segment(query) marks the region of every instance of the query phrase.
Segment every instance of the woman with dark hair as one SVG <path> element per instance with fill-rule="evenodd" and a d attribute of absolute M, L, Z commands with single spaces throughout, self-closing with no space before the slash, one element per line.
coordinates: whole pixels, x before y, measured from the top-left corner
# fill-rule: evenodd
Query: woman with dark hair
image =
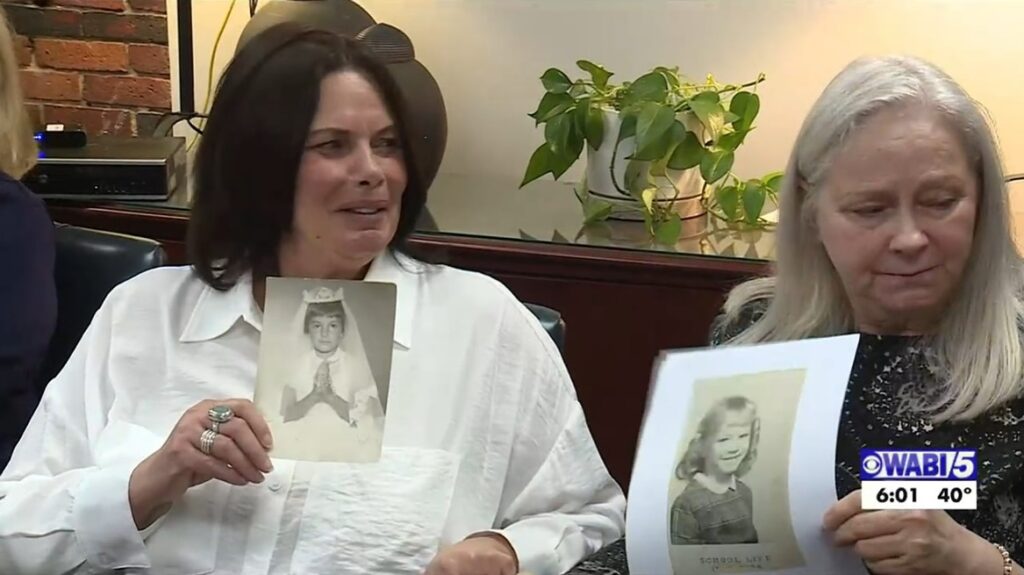
<path fill-rule="evenodd" d="M 482 275 L 420 262 L 400 250 L 423 206 L 427 187 L 410 147 L 403 108 L 390 76 L 355 44 L 332 34 L 280 25 L 249 41 L 224 72 L 198 153 L 189 247 L 194 266 L 152 270 L 113 290 L 63 371 L 50 385 L 0 484 L 0 573 L 52 573 L 130 570 L 151 573 L 355 573 L 489 575 L 560 573 L 622 533 L 625 500 L 597 452 L 559 352 L 533 316 L 498 282 Z M 393 361 L 381 460 L 371 464 L 337 464 L 273 458 L 273 440 L 263 416 L 249 400 L 254 392 L 266 278 L 270 276 L 363 280 L 396 284 L 397 298 Z"/>

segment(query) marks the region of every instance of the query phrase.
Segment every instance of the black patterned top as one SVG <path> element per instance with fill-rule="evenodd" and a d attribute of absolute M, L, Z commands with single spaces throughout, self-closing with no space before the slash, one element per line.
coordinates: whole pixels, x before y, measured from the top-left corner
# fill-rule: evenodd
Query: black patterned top
<path fill-rule="evenodd" d="M 1021 454 L 1024 446 L 1024 401 L 1019 399 L 985 414 L 967 423 L 934 425 L 913 408 L 937 386 L 923 356 L 924 352 L 916 338 L 887 336 L 862 336 L 845 401 L 837 448 L 837 489 L 841 496 L 857 488 L 858 483 L 850 474 L 859 469 L 859 448 L 866 447 L 977 449 L 978 471 L 978 507 L 976 511 L 949 512 L 954 519 L 988 541 L 1004 545 L 1018 562 L 1024 563 L 1024 459 Z"/>
<path fill-rule="evenodd" d="M 859 487 L 860 448 L 904 448 L 908 449 L 953 448 L 977 450 L 978 474 L 978 507 L 976 511 L 951 511 L 950 515 L 961 524 L 990 542 L 1004 545 L 1018 563 L 1024 563 L 1024 398 L 1015 400 L 966 423 L 932 424 L 919 410 L 938 389 L 939 385 L 926 360 L 927 349 L 920 338 L 908 336 L 882 336 L 862 334 L 848 385 L 838 432 L 836 463 L 837 498 L 842 497 Z M 627 575 L 622 542 L 592 558 L 573 573 L 600 573 L 608 575 Z M 767 307 L 766 302 L 754 303 L 735 325 L 723 326 L 716 322 L 711 345 L 718 345 L 737 335 L 757 320 Z"/>

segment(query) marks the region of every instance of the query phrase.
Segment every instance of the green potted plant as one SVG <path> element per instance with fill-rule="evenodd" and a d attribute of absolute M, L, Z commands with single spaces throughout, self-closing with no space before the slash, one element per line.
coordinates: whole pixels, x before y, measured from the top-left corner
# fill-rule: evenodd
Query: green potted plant
<path fill-rule="evenodd" d="M 581 60 L 576 63 L 588 76 L 574 80 L 557 68 L 548 69 L 540 78 L 546 92 L 531 116 L 538 126 L 544 125 L 544 142 L 532 153 L 520 188 L 549 173 L 557 180 L 587 151 L 586 185 L 577 194 L 583 206 L 586 224 L 610 218 L 644 221 L 650 235 L 662 243 L 674 243 L 680 235 L 683 219 L 703 218 L 709 209 L 724 220 L 753 226 L 764 225 L 761 212 L 767 202 L 762 202 L 756 216 L 749 218 L 734 207 L 756 208 L 755 194 L 760 194 L 766 201 L 777 182 L 765 178 L 760 186 L 738 181 L 731 173 L 736 151 L 753 128 L 761 103 L 755 90 L 765 75 L 742 85 L 721 84 L 709 75 L 704 82 L 693 83 L 681 76 L 677 68 L 658 67 L 632 81 L 612 84 L 613 73 L 593 62 Z M 707 191 L 710 186 L 729 180 L 724 197 Z M 734 195 L 742 199 L 733 204 Z"/>

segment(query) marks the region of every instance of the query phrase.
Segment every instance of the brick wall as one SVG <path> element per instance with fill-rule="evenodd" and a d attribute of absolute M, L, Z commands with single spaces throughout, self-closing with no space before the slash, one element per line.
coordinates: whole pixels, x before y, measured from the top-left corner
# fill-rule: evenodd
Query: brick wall
<path fill-rule="evenodd" d="M 36 124 L 57 123 L 79 126 L 90 134 L 148 135 L 160 114 L 171 109 L 171 95 L 165 0 L 0 0 L 17 34 L 17 51 L 21 66 L 21 78 L 29 112 Z"/>

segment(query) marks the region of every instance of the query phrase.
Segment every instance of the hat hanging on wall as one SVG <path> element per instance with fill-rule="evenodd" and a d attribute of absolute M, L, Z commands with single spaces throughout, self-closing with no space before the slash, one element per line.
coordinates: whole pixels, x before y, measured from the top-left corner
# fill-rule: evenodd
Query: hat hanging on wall
<path fill-rule="evenodd" d="M 425 187 L 429 187 L 437 173 L 445 151 L 447 136 L 447 115 L 442 93 L 436 81 L 426 68 L 416 59 L 413 44 L 406 34 L 394 26 L 377 23 L 368 12 L 352 0 L 273 0 L 258 10 L 244 28 L 236 47 L 236 52 L 253 37 L 270 27 L 283 22 L 296 22 L 331 31 L 360 41 L 372 53 L 384 62 L 397 84 L 406 114 L 418 166 Z"/>

